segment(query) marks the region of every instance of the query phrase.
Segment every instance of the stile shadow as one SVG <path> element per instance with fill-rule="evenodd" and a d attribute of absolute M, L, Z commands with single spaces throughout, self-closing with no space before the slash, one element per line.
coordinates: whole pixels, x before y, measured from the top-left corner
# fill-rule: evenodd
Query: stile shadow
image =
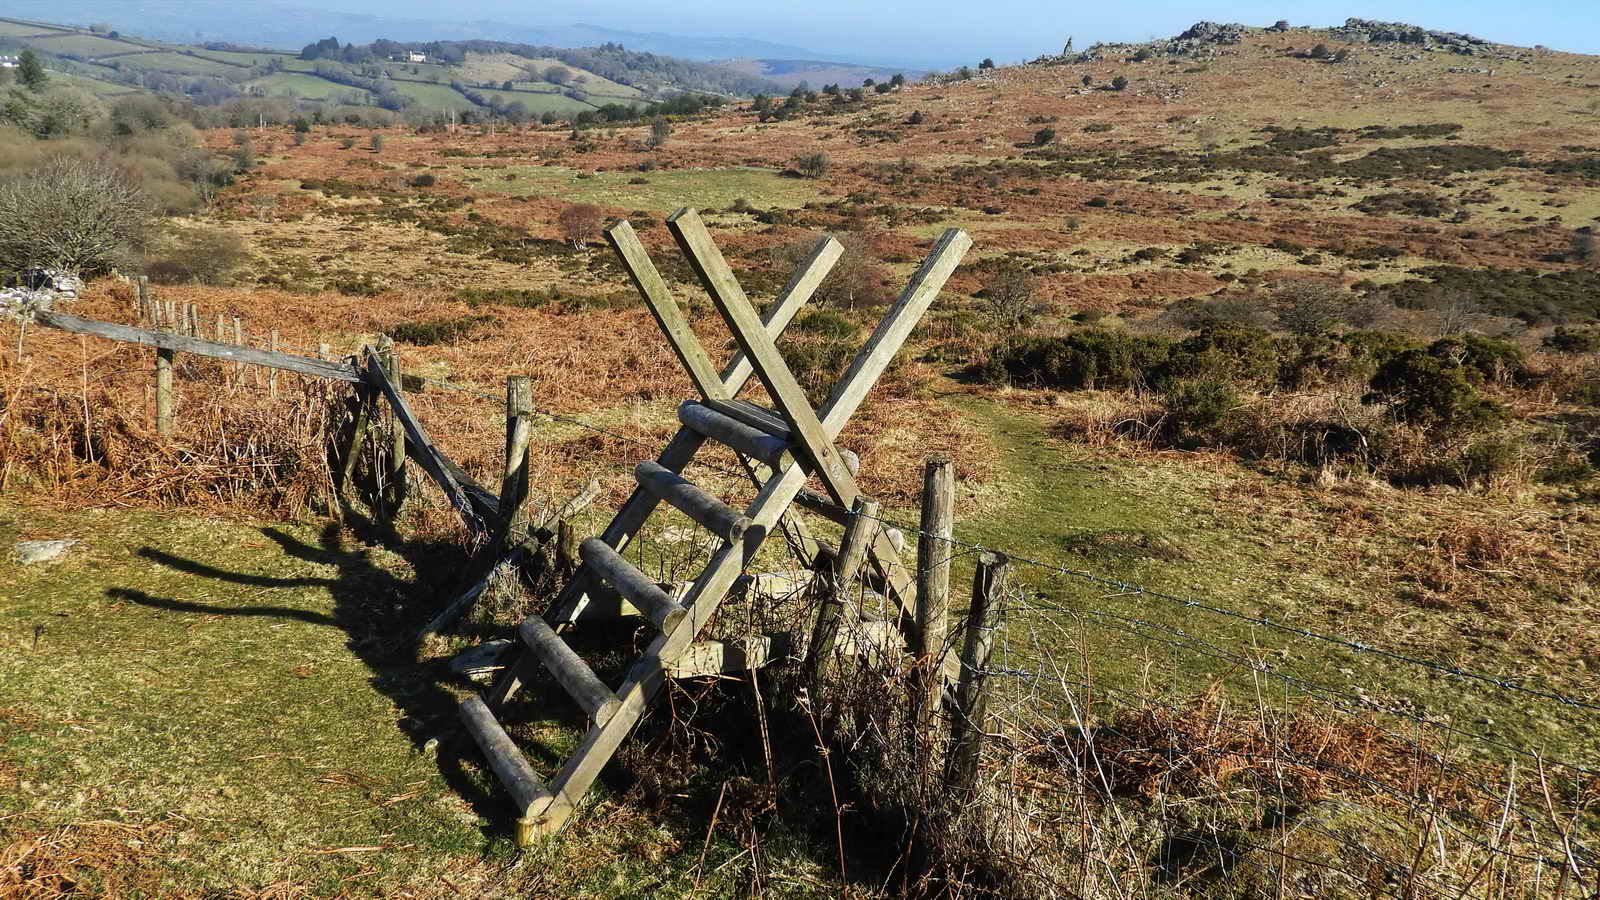
<path fill-rule="evenodd" d="M 420 753 L 430 739 L 438 738 L 436 763 L 448 787 L 467 802 L 484 822 L 485 836 L 509 838 L 513 818 L 505 795 L 494 792 L 494 778 L 473 776 L 484 768 L 476 746 L 460 725 L 458 717 L 459 690 L 469 685 L 455 678 L 442 661 L 418 662 L 416 634 L 461 587 L 462 573 L 473 568 L 469 553 L 456 542 L 404 538 L 386 524 L 374 520 L 345 505 L 342 524 L 330 520 L 313 544 L 271 526 L 259 530 L 291 558 L 335 568 L 329 577 L 278 577 L 233 571 L 207 561 L 183 558 L 153 547 L 140 548 L 137 555 L 163 566 L 202 579 L 265 589 L 323 588 L 333 600 L 328 613 L 280 605 L 219 606 L 156 596 L 133 588 L 107 588 L 107 597 L 170 613 L 249 618 L 274 618 L 338 628 L 346 632 L 348 649 L 369 668 L 368 684 L 403 712 L 396 725 Z M 416 575 L 411 581 L 398 577 L 372 560 L 372 547 L 380 547 L 401 556 Z M 558 710 L 527 710 L 536 717 L 560 718 Z M 353 547 L 347 539 L 352 533 L 359 543 Z"/>

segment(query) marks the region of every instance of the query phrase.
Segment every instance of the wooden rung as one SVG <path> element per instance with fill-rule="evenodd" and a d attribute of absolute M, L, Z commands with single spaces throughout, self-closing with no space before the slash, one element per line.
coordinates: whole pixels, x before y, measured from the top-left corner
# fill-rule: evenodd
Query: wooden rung
<path fill-rule="evenodd" d="M 736 641 L 705 641 L 693 643 L 675 660 L 664 667 L 672 678 L 687 678 L 722 675 L 759 668 L 791 657 L 798 645 L 793 635 L 786 633 L 777 633 Z"/>
<path fill-rule="evenodd" d="M 651 460 L 636 465 L 635 476 L 639 484 L 682 512 L 714 534 L 731 543 L 741 542 L 750 524 L 750 520 L 705 491 L 668 469 Z"/>
<path fill-rule="evenodd" d="M 540 615 L 531 615 L 519 625 L 519 636 L 574 700 L 597 725 L 604 725 L 620 706 L 620 701 L 595 673 L 545 621 Z"/>
<path fill-rule="evenodd" d="M 678 417 L 683 425 L 706 437 L 714 439 L 749 457 L 756 459 L 775 471 L 781 471 L 793 463 L 793 456 L 788 443 L 744 422 L 740 421 L 702 404 L 691 402 L 679 406 Z"/>
<path fill-rule="evenodd" d="M 782 441 L 786 444 L 791 441 L 791 432 L 788 423 L 775 411 L 739 400 L 722 401 L 713 399 L 704 401 L 704 405 L 726 416 L 763 432 Z"/>
<path fill-rule="evenodd" d="M 462 720 L 487 759 L 490 766 L 511 794 L 521 817 L 525 817 L 530 809 L 537 803 L 548 803 L 554 796 L 532 769 L 523 754 L 510 739 L 481 698 L 472 695 L 461 703 L 460 712 Z"/>
<path fill-rule="evenodd" d="M 685 608 L 670 597 L 665 590 L 648 578 L 602 539 L 591 537 L 580 543 L 580 554 L 585 564 L 648 618 L 652 620 L 664 634 L 671 634 L 687 614 Z"/>

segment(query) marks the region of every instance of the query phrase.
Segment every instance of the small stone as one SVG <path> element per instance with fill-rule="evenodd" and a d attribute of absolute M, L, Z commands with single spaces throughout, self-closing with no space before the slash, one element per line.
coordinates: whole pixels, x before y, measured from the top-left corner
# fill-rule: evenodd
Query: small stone
<path fill-rule="evenodd" d="M 52 562 L 59 558 L 79 541 L 68 540 L 21 541 L 14 545 L 13 552 L 17 561 L 24 565 L 28 565 Z"/>
<path fill-rule="evenodd" d="M 428 755 L 433 755 L 437 754 L 440 744 L 440 739 L 436 738 L 430 738 L 422 745 L 422 751 Z"/>

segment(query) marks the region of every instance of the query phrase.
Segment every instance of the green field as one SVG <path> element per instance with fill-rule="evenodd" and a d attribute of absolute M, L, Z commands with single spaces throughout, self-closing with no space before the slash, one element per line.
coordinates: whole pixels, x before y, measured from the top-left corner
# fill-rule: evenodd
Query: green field
<path fill-rule="evenodd" d="M 65 33 L 61 36 L 52 36 L 32 39 L 26 42 L 40 51 L 56 54 L 68 54 L 89 57 L 96 57 L 123 53 L 136 52 L 147 48 L 141 45 L 80 33 Z"/>
<path fill-rule="evenodd" d="M 99 98 L 113 98 L 142 92 L 142 89 L 134 86 L 61 72 L 51 72 L 52 81 L 71 86 Z"/>
<path fill-rule="evenodd" d="M 0 38 L 7 38 L 26 37 L 44 34 L 54 31 L 65 32 L 65 29 L 58 29 L 37 25 L 4 20 L 0 20 Z"/>
<path fill-rule="evenodd" d="M 313 75 L 294 72 L 282 72 L 248 83 L 252 86 L 264 88 L 269 95 L 295 97 L 311 100 L 325 100 L 341 98 L 356 94 L 370 101 L 371 94 L 363 89 L 331 82 Z"/>
<path fill-rule="evenodd" d="M 241 72 L 239 67 L 200 57 L 172 52 L 163 52 L 134 55 L 108 60 L 104 64 L 142 71 L 155 71 L 191 75 L 221 75 Z"/>
<path fill-rule="evenodd" d="M 559 113 L 573 113 L 595 109 L 593 104 L 574 100 L 562 94 L 475 89 L 477 93 L 490 98 L 497 98 L 507 104 L 520 101 L 530 114 L 538 115 L 548 111 Z"/>
<path fill-rule="evenodd" d="M 274 59 L 284 60 L 285 65 L 295 57 L 289 55 L 265 52 L 257 53 L 226 51 L 198 50 L 197 55 L 206 58 L 239 66 L 253 67 L 266 65 Z"/>
<path fill-rule="evenodd" d="M 464 96 L 446 84 L 439 84 L 403 81 L 391 81 L 391 85 L 399 93 L 409 97 L 420 107 L 431 109 L 452 109 L 462 110 L 475 108 L 475 105 Z"/>

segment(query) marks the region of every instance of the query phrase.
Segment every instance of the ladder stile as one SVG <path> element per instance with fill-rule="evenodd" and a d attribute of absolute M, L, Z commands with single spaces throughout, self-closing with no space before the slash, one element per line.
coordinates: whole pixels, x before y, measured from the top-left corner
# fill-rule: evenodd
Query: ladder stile
<path fill-rule="evenodd" d="M 686 610 L 656 583 L 652 581 L 604 541 L 598 538 L 589 538 L 580 543 L 580 556 L 585 564 L 614 588 L 648 618 L 652 620 L 663 633 L 671 633 L 686 616 Z"/>
<path fill-rule="evenodd" d="M 606 687 L 590 666 L 538 615 L 527 617 L 518 628 L 519 636 L 575 701 L 595 723 L 603 725 L 620 708 L 620 702 L 614 693 Z"/>
<path fill-rule="evenodd" d="M 635 476 L 638 483 L 722 539 L 731 543 L 741 541 L 750 524 L 749 519 L 686 479 L 654 462 L 646 461 L 636 465 Z"/>

